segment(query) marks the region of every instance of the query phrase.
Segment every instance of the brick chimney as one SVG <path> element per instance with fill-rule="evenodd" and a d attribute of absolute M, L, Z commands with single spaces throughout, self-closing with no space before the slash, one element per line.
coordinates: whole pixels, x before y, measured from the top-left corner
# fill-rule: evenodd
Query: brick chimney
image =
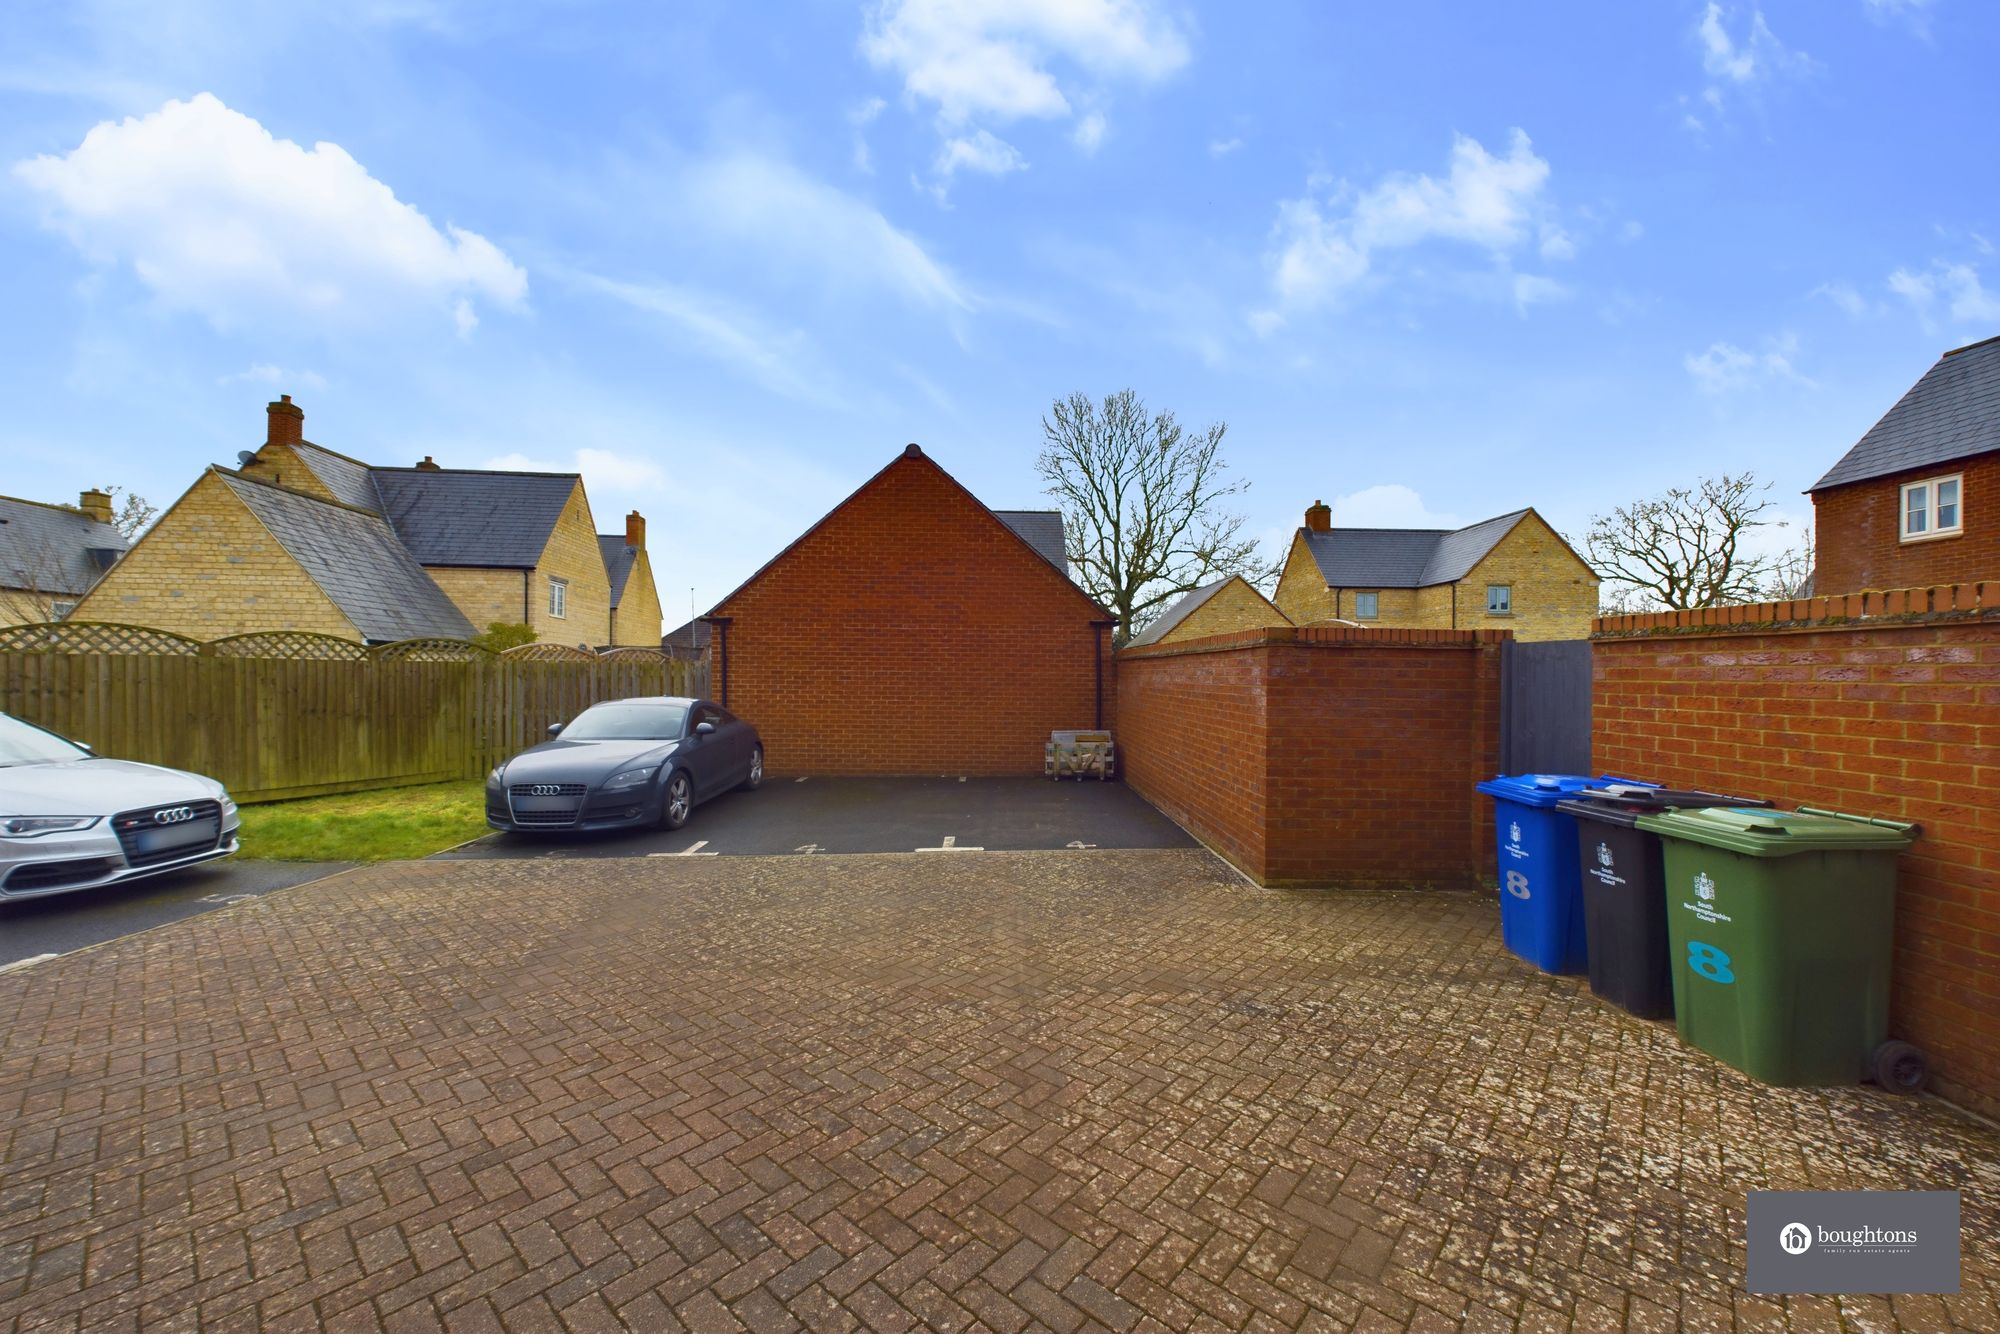
<path fill-rule="evenodd" d="M 109 524 L 115 521 L 110 496 L 106 491 L 93 488 L 80 493 L 79 508 L 88 518 L 100 523 Z"/>
<path fill-rule="evenodd" d="M 302 442 L 303 410 L 293 403 L 290 394 L 285 394 L 277 401 L 267 404 L 267 443 L 294 445 Z"/>
<path fill-rule="evenodd" d="M 432 456 L 426 455 L 413 467 L 417 470 L 428 471 L 442 471 L 441 465 L 437 464 Z"/>
<path fill-rule="evenodd" d="M 1314 504 L 1305 511 L 1304 524 L 1307 531 L 1324 533 L 1330 531 L 1331 510 L 1323 501 L 1316 500 Z"/>
<path fill-rule="evenodd" d="M 639 511 L 635 510 L 629 513 L 626 519 L 626 527 L 625 542 L 626 546 L 642 551 L 645 546 L 645 521 Z"/>

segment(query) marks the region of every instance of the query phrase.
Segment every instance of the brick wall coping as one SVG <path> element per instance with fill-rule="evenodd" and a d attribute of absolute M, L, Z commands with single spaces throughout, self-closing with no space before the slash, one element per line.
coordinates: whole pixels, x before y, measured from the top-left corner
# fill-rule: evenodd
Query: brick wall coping
<path fill-rule="evenodd" d="M 1275 646 L 1326 648 L 1410 647 L 1436 649 L 1469 649 L 1485 644 L 1497 644 L 1513 638 L 1510 630 L 1461 630 L 1311 626 L 1307 627 L 1269 627 L 1229 632 L 1181 641 L 1121 649 L 1117 657 L 1122 660 L 1237 651 L 1242 649 Z"/>
<path fill-rule="evenodd" d="M 1597 617 L 1592 639 L 1640 638 L 1665 636 L 1852 628 L 1862 624 L 1884 625 L 1976 620 L 2000 620 L 2000 581 L 1886 590 L 1868 590 L 1849 594 L 1701 609 Z"/>

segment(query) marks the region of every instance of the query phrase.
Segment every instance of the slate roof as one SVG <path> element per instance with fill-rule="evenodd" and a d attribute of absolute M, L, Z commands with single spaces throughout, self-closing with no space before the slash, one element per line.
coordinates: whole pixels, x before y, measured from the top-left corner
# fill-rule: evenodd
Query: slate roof
<path fill-rule="evenodd" d="M 1129 641 L 1127 647 L 1137 647 L 1157 642 L 1233 580 L 1237 576 L 1229 576 L 1191 590 L 1153 620 L 1138 634 Z"/>
<path fill-rule="evenodd" d="M 302 442 L 294 448 L 309 470 L 338 499 L 346 504 L 378 513 L 382 512 L 382 501 L 372 478 L 373 470 L 369 466 L 309 442 Z"/>
<path fill-rule="evenodd" d="M 1067 573 L 1066 537 L 1063 517 L 1059 511 L 1035 511 L 993 510 L 995 516 L 1059 569 Z"/>
<path fill-rule="evenodd" d="M 309 497 L 217 469 L 221 478 L 368 641 L 388 641 L 425 637 L 472 638 L 477 631 L 424 570 L 382 516 Z"/>
<path fill-rule="evenodd" d="M 1813 492 L 2000 450 L 2000 336 L 1946 352 L 1809 491 Z"/>
<path fill-rule="evenodd" d="M 1454 582 L 1468 574 L 1529 512 L 1526 508 L 1456 530 L 1339 528 L 1326 532 L 1300 531 L 1328 587 L 1358 588 L 1421 587 Z"/>
<path fill-rule="evenodd" d="M 662 646 L 667 649 L 696 654 L 707 648 L 712 631 L 712 625 L 704 620 L 695 620 L 680 626 L 662 636 Z"/>
<path fill-rule="evenodd" d="M 89 591 L 108 566 L 99 563 L 88 554 L 93 547 L 123 554 L 130 545 L 114 525 L 97 522 L 77 509 L 0 496 L 0 587 L 30 589 L 41 594 L 79 596 Z"/>
<path fill-rule="evenodd" d="M 537 564 L 580 476 L 576 474 L 404 468 L 370 469 L 386 518 L 421 565 L 512 568 L 533 568 Z"/>
<path fill-rule="evenodd" d="M 623 534 L 598 534 L 597 539 L 610 583 L 610 606 L 615 609 L 619 604 L 623 589 L 637 558 L 638 549 L 627 545 Z"/>

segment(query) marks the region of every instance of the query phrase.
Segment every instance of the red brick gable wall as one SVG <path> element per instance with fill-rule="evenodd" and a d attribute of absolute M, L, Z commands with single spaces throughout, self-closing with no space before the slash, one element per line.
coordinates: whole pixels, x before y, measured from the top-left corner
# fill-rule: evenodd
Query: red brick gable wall
<path fill-rule="evenodd" d="M 1677 787 L 1705 788 L 1922 823 L 1922 836 L 1900 860 L 1891 1031 L 1928 1050 L 1939 1091 L 1988 1115 L 2000 1115 L 2000 582 L 1952 590 L 1900 592 L 1651 616 L 1602 618 L 1594 645 L 1593 768 L 1634 774 Z"/>
<path fill-rule="evenodd" d="M 1827 596 L 1859 591 L 1973 582 L 2000 578 L 2000 451 L 1969 459 L 1829 489 L 1814 496 L 1817 556 L 1816 592 Z M 1899 541 L 1900 486 L 1907 482 L 1961 473 L 1964 536 L 1909 543 Z"/>
<path fill-rule="evenodd" d="M 760 728 L 772 774 L 1039 775 L 1050 730 L 1096 726 L 1101 654 L 1104 725 L 1112 725 L 1116 683 L 1103 612 L 927 457 L 904 456 L 885 469 L 715 609 L 731 620 L 710 644 L 714 691 L 723 694 L 725 632 L 727 706 Z"/>

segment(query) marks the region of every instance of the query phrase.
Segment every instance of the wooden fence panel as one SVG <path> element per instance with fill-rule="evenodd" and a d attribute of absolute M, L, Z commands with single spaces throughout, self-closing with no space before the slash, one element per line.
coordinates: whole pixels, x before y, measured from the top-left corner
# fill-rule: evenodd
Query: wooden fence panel
<path fill-rule="evenodd" d="M 697 684 L 692 664 L 636 656 L 594 661 L 540 661 L 487 657 L 463 662 L 397 658 L 341 659 L 0 651 L 0 711 L 92 745 L 98 753 L 206 773 L 224 782 L 241 801 L 259 801 L 366 788 L 483 777 L 495 764 L 544 738 L 548 723 L 568 720 L 594 702 L 620 697 L 685 693 Z"/>

